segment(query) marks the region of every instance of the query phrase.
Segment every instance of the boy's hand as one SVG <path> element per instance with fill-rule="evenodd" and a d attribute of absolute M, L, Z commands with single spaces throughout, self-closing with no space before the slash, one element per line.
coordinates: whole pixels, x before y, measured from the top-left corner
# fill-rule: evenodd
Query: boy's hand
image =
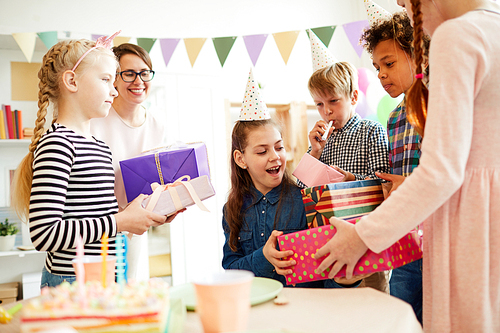
<path fill-rule="evenodd" d="M 332 165 L 333 168 L 344 175 L 342 182 L 351 181 L 355 181 L 356 179 L 354 175 L 353 174 L 346 171 L 345 171 L 337 166 Z"/>
<path fill-rule="evenodd" d="M 327 128 L 327 124 L 322 120 L 318 120 L 315 125 L 309 134 L 309 139 L 311 146 L 311 150 L 310 155 L 318 159 L 319 159 L 324 148 L 326 144 L 327 140 L 322 140 L 322 137 L 325 132 Z M 329 137 L 335 128 L 332 126 L 330 129 L 327 137 Z"/>
<path fill-rule="evenodd" d="M 285 275 L 292 274 L 292 270 L 287 268 L 296 264 L 295 260 L 291 259 L 287 260 L 281 260 L 285 257 L 290 257 L 294 254 L 292 250 L 284 251 L 279 251 L 276 249 L 277 241 L 277 237 L 284 233 L 281 231 L 274 230 L 264 246 L 263 253 L 266 259 L 274 266 L 277 273 L 281 275 Z"/>

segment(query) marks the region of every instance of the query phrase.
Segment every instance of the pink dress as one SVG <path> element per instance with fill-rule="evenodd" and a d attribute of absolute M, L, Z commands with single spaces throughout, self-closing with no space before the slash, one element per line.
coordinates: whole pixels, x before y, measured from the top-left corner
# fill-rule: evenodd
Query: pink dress
<path fill-rule="evenodd" d="M 424 331 L 429 332 L 500 332 L 500 55 L 500 14 L 486 11 L 471 11 L 461 17 L 446 21 L 437 28 L 432 37 L 430 56 L 430 90 L 428 115 L 422 148 L 420 164 L 398 189 L 376 210 L 356 225 L 357 232 L 370 249 L 377 252 L 386 248 L 424 220 L 424 261 L 423 265 L 424 319 Z"/>

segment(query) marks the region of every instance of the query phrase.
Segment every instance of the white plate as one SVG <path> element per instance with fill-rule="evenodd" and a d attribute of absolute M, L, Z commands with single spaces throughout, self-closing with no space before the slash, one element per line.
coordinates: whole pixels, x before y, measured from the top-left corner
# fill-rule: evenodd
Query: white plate
<path fill-rule="evenodd" d="M 275 298 L 284 286 L 279 281 L 272 279 L 259 277 L 255 277 L 252 282 L 251 297 L 251 305 L 256 305 Z M 196 306 L 196 298 L 193 284 L 189 283 L 182 285 L 171 287 L 169 293 L 170 299 L 176 299 L 181 298 L 186 306 L 187 310 L 194 311 Z"/>

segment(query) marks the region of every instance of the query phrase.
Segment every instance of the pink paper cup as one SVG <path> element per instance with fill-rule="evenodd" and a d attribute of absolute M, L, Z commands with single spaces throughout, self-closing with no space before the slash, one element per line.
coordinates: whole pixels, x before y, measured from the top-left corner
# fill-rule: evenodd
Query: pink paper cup
<path fill-rule="evenodd" d="M 196 304 L 196 311 L 199 315 L 205 333 L 231 332 L 244 331 L 247 329 L 251 306 L 250 299 L 251 287 L 254 276 L 253 272 L 241 270 L 228 270 L 221 273 L 215 273 L 193 282 L 197 299 Z"/>
<path fill-rule="evenodd" d="M 85 282 L 90 281 L 97 281 L 102 282 L 102 256 L 83 256 L 83 262 L 85 274 Z M 116 257 L 107 255 L 106 258 L 106 285 L 108 286 L 115 282 L 115 273 Z M 78 258 L 72 259 L 72 264 L 75 270 L 75 273 L 78 273 L 78 267 L 77 262 Z"/>

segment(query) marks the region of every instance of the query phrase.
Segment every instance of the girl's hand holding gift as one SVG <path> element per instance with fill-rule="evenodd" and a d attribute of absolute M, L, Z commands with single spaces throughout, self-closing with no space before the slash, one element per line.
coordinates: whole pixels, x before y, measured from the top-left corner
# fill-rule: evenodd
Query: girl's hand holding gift
<path fill-rule="evenodd" d="M 159 226 L 167 221 L 167 217 L 148 211 L 143 208 L 141 204 L 146 195 L 142 194 L 135 199 L 121 212 L 115 214 L 116 223 L 118 232 L 127 231 L 137 235 L 141 235 L 145 232 L 152 226 Z"/>
<path fill-rule="evenodd" d="M 275 267 L 276 273 L 281 275 L 285 275 L 292 274 L 292 270 L 287 268 L 296 264 L 295 260 L 291 259 L 286 261 L 281 258 L 289 257 L 293 256 L 294 252 L 290 250 L 286 251 L 279 251 L 276 249 L 277 241 L 277 237 L 284 233 L 281 231 L 273 230 L 272 234 L 268 239 L 263 249 L 263 253 L 266 259 Z"/>
<path fill-rule="evenodd" d="M 330 222 L 337 230 L 336 234 L 321 248 L 316 252 L 316 258 L 320 258 L 326 255 L 327 256 L 318 267 L 317 272 L 321 273 L 329 267 L 333 267 L 327 277 L 333 278 L 341 269 L 346 264 L 346 279 L 351 279 L 352 277 L 355 266 L 361 257 L 365 254 L 368 249 L 357 233 L 353 224 L 331 216 Z"/>

